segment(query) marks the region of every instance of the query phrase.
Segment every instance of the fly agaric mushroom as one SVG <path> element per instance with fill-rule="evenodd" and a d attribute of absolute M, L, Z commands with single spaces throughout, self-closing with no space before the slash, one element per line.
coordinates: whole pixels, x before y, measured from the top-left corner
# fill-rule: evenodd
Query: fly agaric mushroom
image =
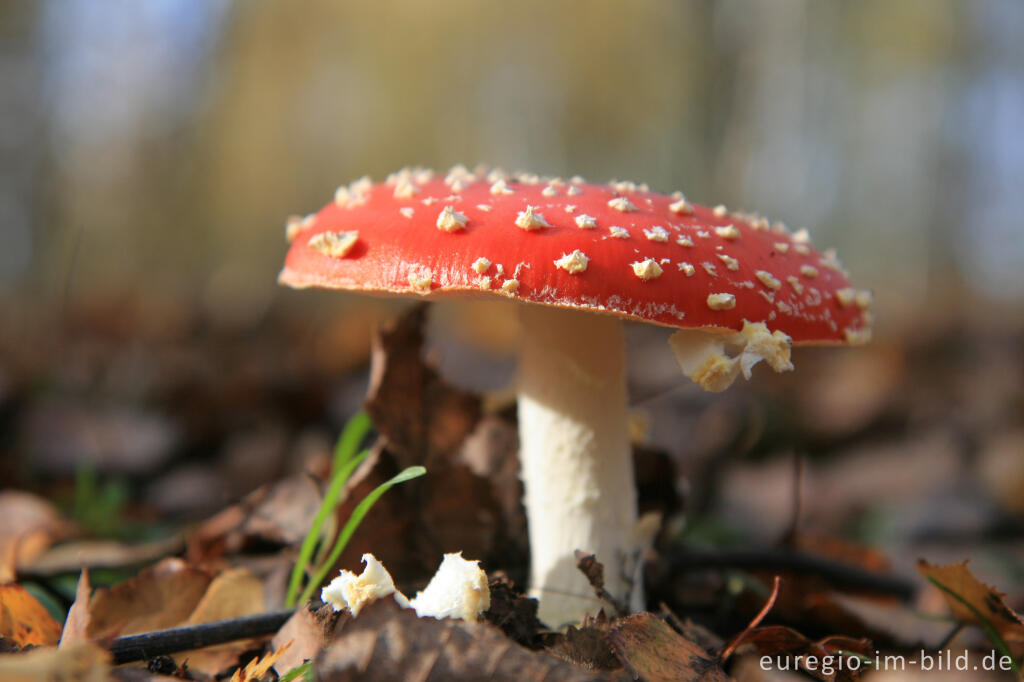
<path fill-rule="evenodd" d="M 669 340 L 683 372 L 707 390 L 720 391 L 763 359 L 777 372 L 791 369 L 790 344 L 862 344 L 870 338 L 870 293 L 854 289 L 833 253 L 813 250 L 805 230 L 794 233 L 759 216 L 692 204 L 680 192 L 667 197 L 628 181 L 604 185 L 457 166 L 444 177 L 423 169 L 404 169 L 378 185 L 365 178 L 337 190 L 334 201 L 314 215 L 290 220 L 286 231 L 291 246 L 278 282 L 297 288 L 314 287 L 420 298 L 491 297 L 519 302 L 523 339 L 517 384 L 521 467 L 531 551 L 531 592 L 540 598 L 540 618 L 553 627 L 577 621 L 598 608 L 586 579 L 575 567 L 574 549 L 594 553 L 605 566 L 606 590 L 625 603 L 641 588 L 631 580 L 637 561 L 636 496 L 628 431 L 623 319 L 680 329 Z"/>

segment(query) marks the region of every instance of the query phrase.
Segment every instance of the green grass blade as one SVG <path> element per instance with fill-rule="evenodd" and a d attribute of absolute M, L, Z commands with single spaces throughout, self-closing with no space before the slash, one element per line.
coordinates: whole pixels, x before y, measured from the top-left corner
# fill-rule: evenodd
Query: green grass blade
<path fill-rule="evenodd" d="M 290 670 L 279 678 L 279 682 L 293 682 L 301 676 L 305 682 L 314 682 L 315 678 L 315 672 L 312 667 L 312 662 L 306 662 Z"/>
<path fill-rule="evenodd" d="M 334 512 L 339 503 L 340 497 L 345 485 L 352 473 L 369 455 L 369 450 L 365 450 L 354 457 L 348 458 L 340 468 L 336 469 L 313 522 L 302 543 L 299 554 L 291 574 L 285 603 L 287 608 L 291 608 L 295 606 L 298 593 L 320 536 L 323 525 L 330 514 Z"/>
<path fill-rule="evenodd" d="M 931 576 L 926 577 L 931 583 L 966 607 L 976 618 L 992 644 L 999 653 L 1009 659 L 1011 667 L 1019 679 L 1024 679 L 1024 674 L 1011 653 L 1007 644 L 988 619 L 970 603 L 953 590 Z"/>
<path fill-rule="evenodd" d="M 329 570 L 340 556 L 352 535 L 368 512 L 379 498 L 393 486 L 426 474 L 426 469 L 421 466 L 413 466 L 407 468 L 389 480 L 381 484 L 367 495 L 356 507 L 340 533 L 329 556 L 318 568 L 299 599 L 299 603 L 304 603 L 309 600 L 315 590 L 325 579 Z"/>
<path fill-rule="evenodd" d="M 371 418 L 364 412 L 358 412 L 347 421 L 335 445 L 333 460 L 332 473 L 337 472 L 357 453 L 360 446 L 372 427 Z"/>

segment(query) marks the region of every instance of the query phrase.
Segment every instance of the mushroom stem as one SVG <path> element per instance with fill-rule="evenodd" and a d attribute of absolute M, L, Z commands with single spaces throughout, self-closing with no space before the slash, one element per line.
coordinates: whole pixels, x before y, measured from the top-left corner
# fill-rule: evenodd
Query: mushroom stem
<path fill-rule="evenodd" d="M 629 603 L 630 582 L 635 556 L 636 491 L 628 431 L 624 341 L 621 320 L 608 316 L 525 304 L 521 309 L 523 344 L 519 368 L 518 399 L 521 475 L 524 482 L 531 554 L 531 594 L 540 599 L 539 618 L 553 628 L 580 621 L 584 615 L 595 613 L 602 606 L 584 575 L 576 568 L 575 549 L 593 553 L 605 568 L 605 589 L 622 603 Z"/>

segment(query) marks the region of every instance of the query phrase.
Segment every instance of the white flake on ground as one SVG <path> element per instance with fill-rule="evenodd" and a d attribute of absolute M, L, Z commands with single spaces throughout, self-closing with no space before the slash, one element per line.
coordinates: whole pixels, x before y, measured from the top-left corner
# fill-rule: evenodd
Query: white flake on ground
<path fill-rule="evenodd" d="M 480 567 L 478 561 L 470 561 L 463 559 L 460 553 L 445 554 L 440 566 L 424 590 L 420 591 L 409 603 L 419 617 L 432 617 L 437 619 L 452 618 L 460 618 L 468 622 L 477 622 L 481 614 L 490 608 L 490 595 L 487 575 Z"/>
<path fill-rule="evenodd" d="M 335 612 L 348 608 L 354 618 L 367 604 L 392 594 L 396 602 L 403 608 L 409 608 L 409 602 L 405 596 L 396 590 L 392 577 L 379 561 L 372 554 L 366 553 L 362 558 L 365 567 L 359 576 L 350 571 L 344 570 L 326 586 L 321 590 L 321 601 L 330 605 Z"/>

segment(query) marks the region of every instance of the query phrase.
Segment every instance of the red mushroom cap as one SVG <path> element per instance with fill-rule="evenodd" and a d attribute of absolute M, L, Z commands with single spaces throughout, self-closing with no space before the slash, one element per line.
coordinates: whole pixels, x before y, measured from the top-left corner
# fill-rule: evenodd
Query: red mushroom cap
<path fill-rule="evenodd" d="M 744 320 L 763 323 L 790 336 L 795 343 L 859 343 L 870 336 L 870 293 L 854 289 L 834 254 L 812 249 L 805 230 L 794 233 L 759 216 L 689 203 L 680 193 L 668 196 L 649 191 L 646 185 L 620 182 L 605 185 L 483 170 L 471 172 L 459 165 L 443 178 L 428 170 L 404 169 L 377 185 L 364 178 L 338 190 L 334 201 L 314 215 L 288 221 L 288 236 L 292 243 L 278 281 L 295 288 L 318 287 L 377 294 L 434 297 L 449 295 L 499 296 L 522 301 L 612 314 L 671 327 L 729 331 L 741 330 Z"/>

